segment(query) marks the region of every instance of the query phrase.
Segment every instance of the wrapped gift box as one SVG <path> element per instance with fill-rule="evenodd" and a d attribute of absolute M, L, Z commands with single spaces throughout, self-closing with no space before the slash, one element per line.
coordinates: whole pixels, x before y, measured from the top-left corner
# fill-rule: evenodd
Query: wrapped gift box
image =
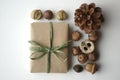
<path fill-rule="evenodd" d="M 35 22 L 31 24 L 31 40 L 36 42 L 47 47 L 50 47 L 50 23 L 48 22 Z M 57 57 L 53 54 L 51 54 L 50 59 L 50 73 L 66 73 L 68 70 L 68 57 L 69 53 L 68 52 L 68 48 L 63 48 L 65 49 L 59 50 L 65 53 L 59 53 L 58 52 Z M 53 29 L 53 39 L 52 43 L 53 47 L 58 46 L 68 41 L 69 29 L 69 27 L 67 23 L 62 22 L 58 23 L 59 22 L 54 22 L 52 23 Z M 48 56 L 46 53 L 45 55 L 40 58 L 41 59 L 31 60 L 31 73 L 47 72 L 48 62 Z M 67 59 L 64 61 L 63 62 L 60 58 L 62 57 Z M 36 54 L 40 54 L 38 51 Z"/>

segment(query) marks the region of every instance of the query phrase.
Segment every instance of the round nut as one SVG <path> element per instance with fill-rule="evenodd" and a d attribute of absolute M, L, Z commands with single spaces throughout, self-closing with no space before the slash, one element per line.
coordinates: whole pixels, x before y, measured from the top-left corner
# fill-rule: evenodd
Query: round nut
<path fill-rule="evenodd" d="M 91 54 L 88 54 L 88 60 L 91 61 L 96 61 L 97 60 L 97 56 L 93 53 L 89 53 Z"/>
<path fill-rule="evenodd" d="M 79 47 L 73 47 L 72 50 L 73 55 L 75 55 L 75 56 L 79 54 L 80 54 L 80 50 Z"/>
<path fill-rule="evenodd" d="M 97 65 L 94 63 L 87 63 L 85 66 L 85 70 L 93 74 L 95 73 L 97 69 Z"/>
<path fill-rule="evenodd" d="M 78 64 L 73 67 L 73 68 L 76 72 L 80 72 L 83 71 L 83 67 L 80 65 Z"/>
<path fill-rule="evenodd" d="M 72 33 L 72 39 L 73 41 L 77 41 L 80 40 L 81 36 L 80 32 L 76 31 L 75 31 L 73 32 Z"/>
<path fill-rule="evenodd" d="M 78 55 L 78 61 L 83 64 L 84 63 L 86 62 L 88 58 L 87 59 L 87 55 L 82 53 L 83 54 Z"/>
<path fill-rule="evenodd" d="M 92 41 L 96 41 L 98 38 L 98 32 L 96 31 L 91 31 L 88 35 L 89 39 Z"/>
<path fill-rule="evenodd" d="M 63 20 L 67 19 L 67 15 L 65 11 L 63 10 L 59 10 L 61 11 L 57 12 L 56 17 L 58 20 Z"/>
<path fill-rule="evenodd" d="M 50 10 L 46 10 L 44 13 L 44 17 L 49 20 L 50 19 L 54 18 L 53 17 L 53 12 Z"/>
<path fill-rule="evenodd" d="M 35 20 L 38 20 L 42 18 L 42 14 L 41 10 L 33 10 L 31 13 L 31 18 Z"/>
<path fill-rule="evenodd" d="M 86 41 L 81 42 L 80 47 L 81 51 L 84 53 L 88 54 L 92 52 L 93 52 L 95 47 L 94 48 L 94 43 L 93 42 L 89 40 L 84 40 Z"/>

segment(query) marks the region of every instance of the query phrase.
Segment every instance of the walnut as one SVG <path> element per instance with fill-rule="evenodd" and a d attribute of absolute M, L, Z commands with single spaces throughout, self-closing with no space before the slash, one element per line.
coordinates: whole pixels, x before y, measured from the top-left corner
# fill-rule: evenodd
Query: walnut
<path fill-rule="evenodd" d="M 33 10 L 31 13 L 31 18 L 35 20 L 38 20 L 42 18 L 42 14 L 41 10 Z"/>
<path fill-rule="evenodd" d="M 56 17 L 58 20 L 63 20 L 67 19 L 67 13 L 63 10 L 59 10 L 61 11 L 57 12 Z"/>

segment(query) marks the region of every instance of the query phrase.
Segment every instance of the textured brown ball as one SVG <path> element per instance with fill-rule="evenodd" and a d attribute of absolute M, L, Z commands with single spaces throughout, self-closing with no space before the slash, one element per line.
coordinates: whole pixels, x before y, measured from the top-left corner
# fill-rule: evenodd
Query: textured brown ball
<path fill-rule="evenodd" d="M 101 24 L 104 20 L 102 13 L 102 9 L 100 7 L 96 7 L 95 3 L 92 3 L 88 5 L 88 4 L 85 3 L 81 5 L 80 8 L 76 9 L 74 15 L 75 15 L 74 19 L 75 23 L 76 26 L 80 27 L 81 30 L 85 31 L 85 33 L 88 33 L 92 31 L 96 31 L 96 30 L 100 29 L 101 25 Z"/>
<path fill-rule="evenodd" d="M 82 53 L 83 54 L 78 55 L 78 61 L 83 64 L 84 63 L 88 60 L 87 55 Z"/>
<path fill-rule="evenodd" d="M 49 20 L 50 19 L 54 18 L 53 17 L 53 12 L 50 10 L 46 10 L 44 13 L 44 17 Z"/>
<path fill-rule="evenodd" d="M 91 61 L 96 61 L 97 59 L 97 57 L 95 53 L 92 53 L 88 54 L 88 60 Z"/>
<path fill-rule="evenodd" d="M 92 31 L 88 34 L 89 40 L 94 41 L 96 41 L 97 40 L 99 36 L 97 31 Z"/>
<path fill-rule="evenodd" d="M 83 71 L 83 67 L 80 65 L 78 64 L 73 67 L 73 68 L 76 72 L 80 72 Z"/>
<path fill-rule="evenodd" d="M 77 41 L 80 40 L 81 36 L 80 32 L 76 31 L 73 31 L 72 34 L 72 39 L 73 41 Z"/>
<path fill-rule="evenodd" d="M 72 52 L 74 56 L 79 55 L 80 54 L 80 50 L 79 47 L 74 46 L 72 49 Z"/>

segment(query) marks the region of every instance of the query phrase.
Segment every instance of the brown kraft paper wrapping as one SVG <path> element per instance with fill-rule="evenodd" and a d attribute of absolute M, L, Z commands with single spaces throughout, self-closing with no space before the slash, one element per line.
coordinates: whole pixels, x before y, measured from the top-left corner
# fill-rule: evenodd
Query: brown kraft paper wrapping
<path fill-rule="evenodd" d="M 50 26 L 49 22 L 35 22 L 31 24 L 31 40 L 38 42 L 38 43 L 47 47 L 50 47 Z M 58 23 L 56 22 L 57 23 L 53 23 L 53 47 L 61 45 L 68 41 L 68 39 L 69 27 L 67 23 L 63 23 L 63 22 Z M 62 62 L 52 54 L 51 55 L 51 61 L 50 66 L 51 64 L 50 72 L 53 73 L 66 73 L 68 70 L 68 60 L 67 60 L 64 62 Z M 36 60 L 31 60 L 31 73 L 47 72 L 47 57 L 48 55 L 47 54 L 45 55 L 41 58 Z M 64 55 L 60 54 L 60 56 L 67 57 L 68 57 L 68 48 L 63 48 L 65 49 L 60 50 L 64 52 Z M 38 53 L 39 55 L 39 52 Z"/>

